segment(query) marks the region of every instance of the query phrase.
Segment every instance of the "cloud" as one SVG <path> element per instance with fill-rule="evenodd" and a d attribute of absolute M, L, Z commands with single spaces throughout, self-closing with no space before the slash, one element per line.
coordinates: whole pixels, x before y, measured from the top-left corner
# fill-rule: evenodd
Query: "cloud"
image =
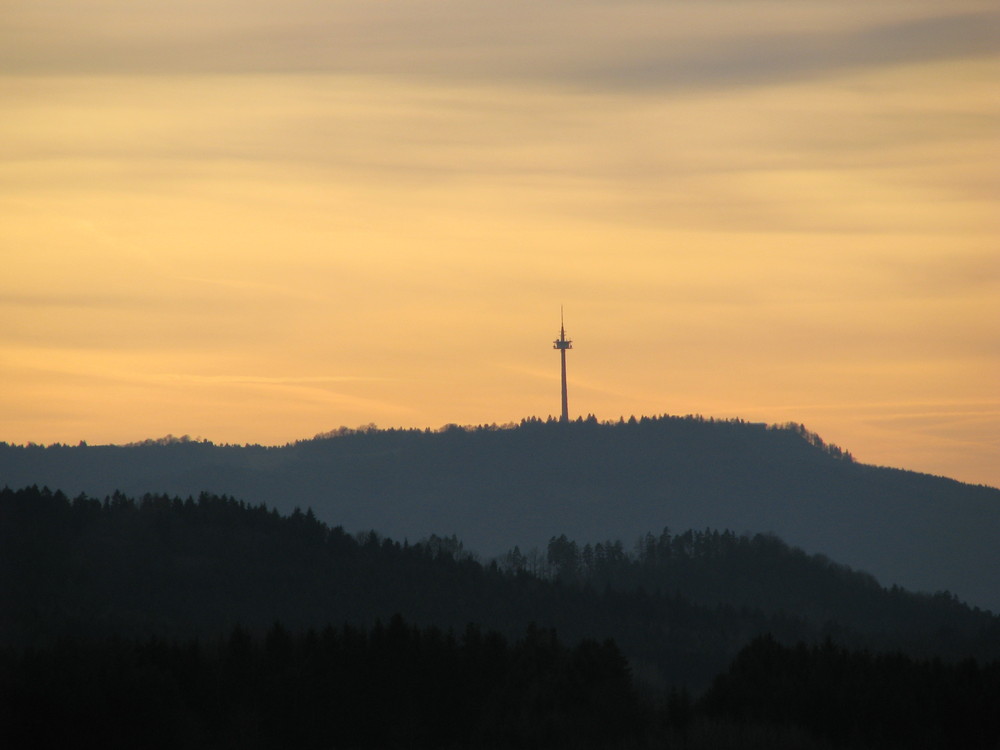
<path fill-rule="evenodd" d="M 5 23 L 0 38 L 0 68 L 10 73 L 126 74 L 260 74 L 323 73 L 428 78 L 466 84 L 560 85 L 589 90 L 676 90 L 741 86 L 817 78 L 840 70 L 992 55 L 1000 53 L 1000 12 L 978 2 L 937 2 L 868 7 L 868 3 L 819 2 L 798 4 L 723 0 L 712 2 L 533 2 L 509 0 L 422 0 L 275 4 L 229 0 L 224 2 L 152 4 L 119 1 L 84 6 L 68 1 L 43 4 L 5 3 Z"/>
<path fill-rule="evenodd" d="M 844 71 L 1000 54 L 1000 12 L 962 14 L 896 22 L 859 29 L 755 34 L 674 56 L 653 50 L 636 50 L 615 60 L 607 60 L 584 70 L 580 78 L 600 88 L 645 88 L 661 90 L 705 88 L 727 88 L 797 81 L 824 77 Z"/>

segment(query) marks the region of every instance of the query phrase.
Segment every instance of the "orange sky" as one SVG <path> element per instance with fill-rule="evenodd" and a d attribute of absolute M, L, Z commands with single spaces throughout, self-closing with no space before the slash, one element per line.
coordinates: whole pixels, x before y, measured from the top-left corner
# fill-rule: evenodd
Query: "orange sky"
<path fill-rule="evenodd" d="M 344 0 L 340 2 L 0 0 L 0 441 L 119 443 L 182 433 L 222 442 L 284 443 L 343 425 L 426 426 L 504 422 L 559 413 L 558 354 L 551 349 L 563 304 L 570 337 L 570 411 L 608 419 L 660 412 L 800 423 L 867 461 L 1000 486 L 1000 157 L 1000 13 L 993 2 L 959 0 L 750 2 L 746 0 L 552 0 Z"/>

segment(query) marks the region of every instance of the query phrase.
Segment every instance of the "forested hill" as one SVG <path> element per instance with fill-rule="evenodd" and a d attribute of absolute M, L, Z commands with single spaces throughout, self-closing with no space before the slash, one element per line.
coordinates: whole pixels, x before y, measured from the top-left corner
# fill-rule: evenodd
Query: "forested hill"
<path fill-rule="evenodd" d="M 148 492 L 185 496 L 210 491 L 290 511 L 295 507 L 312 508 L 319 520 L 351 530 L 374 529 L 398 539 L 419 539 L 432 533 L 457 535 L 472 549 L 489 556 L 516 546 L 543 548 L 551 537 L 563 534 L 582 543 L 614 538 L 633 540 L 650 530 L 712 527 L 743 532 L 773 532 L 790 543 L 875 575 L 881 583 L 930 592 L 947 590 L 976 605 L 1000 612 L 1000 490 L 906 471 L 862 465 L 797 425 L 775 428 L 741 422 L 664 417 L 603 424 L 591 419 L 565 424 L 527 420 L 514 427 L 448 428 L 437 431 L 348 429 L 282 447 L 234 446 L 170 439 L 129 446 L 0 446 L 0 485 L 15 487 L 39 484 L 102 497 L 118 490 L 138 496 Z"/>
<path fill-rule="evenodd" d="M 294 632 L 348 624 L 364 628 L 399 613 L 413 623 L 461 632 L 470 622 L 516 638 L 529 623 L 556 630 L 568 643 L 613 638 L 630 660 L 637 677 L 654 685 L 704 688 L 752 638 L 768 632 L 787 644 L 833 639 L 847 647 L 953 661 L 969 657 L 1000 659 L 1000 617 L 971 609 L 949 597 L 918 595 L 876 587 L 869 577 L 804 554 L 771 537 L 744 537 L 712 531 L 648 537 L 646 545 L 627 553 L 620 541 L 602 544 L 593 556 L 561 534 L 547 545 L 543 575 L 535 575 L 512 553 L 497 562 L 481 563 L 465 554 L 458 539 L 433 537 L 415 544 L 396 542 L 373 533 L 352 536 L 301 511 L 285 516 L 224 497 L 202 495 L 198 500 L 151 496 L 136 500 L 118 494 L 104 501 L 32 488 L 0 493 L 0 646 L 48 646 L 64 638 L 151 637 L 213 639 L 237 625 L 259 635 L 277 621 Z"/>
<path fill-rule="evenodd" d="M 513 551 L 500 563 L 481 564 L 467 556 L 453 537 L 403 545 L 371 533 L 352 536 L 299 511 L 286 516 L 222 496 L 93 499 L 32 488 L 0 491 L 0 738 L 4 748 L 65 747 L 80 736 L 109 737 L 113 747 L 175 748 L 627 748 L 678 747 L 700 750 L 734 747 L 776 750 L 996 748 L 1000 732 L 999 618 L 951 600 L 879 588 L 866 576 L 806 555 L 771 537 L 743 537 L 715 531 L 652 534 L 631 554 L 616 541 L 587 546 L 560 536 L 549 541 L 547 578 L 531 574 Z M 822 601 L 838 619 L 820 626 L 810 601 Z M 677 588 L 685 585 L 715 606 L 698 605 Z M 763 602 L 762 607 L 730 606 L 748 595 Z"/>

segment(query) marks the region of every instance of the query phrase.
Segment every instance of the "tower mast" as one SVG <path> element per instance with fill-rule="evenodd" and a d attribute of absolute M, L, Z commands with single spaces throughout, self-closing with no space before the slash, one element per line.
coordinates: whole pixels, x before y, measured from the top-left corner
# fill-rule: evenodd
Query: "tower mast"
<path fill-rule="evenodd" d="M 561 361 L 561 395 L 562 397 L 561 404 L 562 409 L 560 422 L 569 422 L 568 407 L 567 376 L 566 367 L 566 351 L 572 348 L 572 341 L 566 338 L 564 324 L 563 311 L 561 306 L 561 320 L 560 335 L 558 339 L 554 341 L 553 348 L 560 351 Z"/>

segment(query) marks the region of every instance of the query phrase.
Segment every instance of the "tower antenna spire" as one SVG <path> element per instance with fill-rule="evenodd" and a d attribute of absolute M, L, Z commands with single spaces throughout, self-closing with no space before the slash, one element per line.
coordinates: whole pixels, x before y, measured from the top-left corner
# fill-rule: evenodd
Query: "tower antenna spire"
<path fill-rule="evenodd" d="M 572 341 L 566 338 L 564 322 L 564 314 L 563 307 L 561 304 L 560 311 L 560 334 L 558 339 L 554 341 L 553 348 L 560 351 L 561 363 L 561 417 L 560 422 L 569 422 L 568 407 L 567 374 L 566 369 L 566 351 L 572 348 Z"/>

